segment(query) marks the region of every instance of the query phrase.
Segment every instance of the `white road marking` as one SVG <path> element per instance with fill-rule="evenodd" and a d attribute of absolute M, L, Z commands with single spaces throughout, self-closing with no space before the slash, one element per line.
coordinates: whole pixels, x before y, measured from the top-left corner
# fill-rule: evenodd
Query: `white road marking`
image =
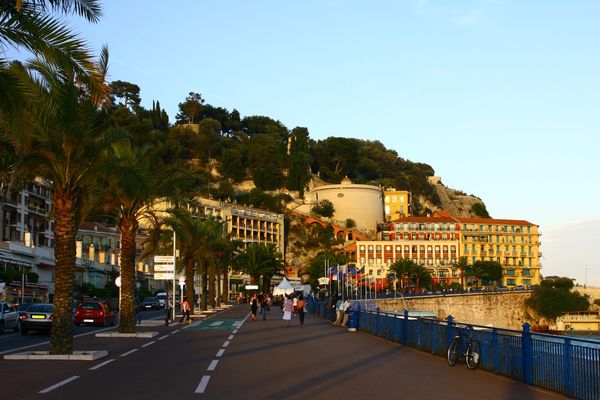
<path fill-rule="evenodd" d="M 97 365 L 93 367 L 89 368 L 89 370 L 96 370 L 116 360 L 114 359 L 110 359 Z"/>
<path fill-rule="evenodd" d="M 207 369 L 209 371 L 214 371 L 219 361 L 220 360 L 212 360 L 212 361 Z"/>
<path fill-rule="evenodd" d="M 151 341 L 141 346 L 142 347 L 144 348 L 149 346 L 157 342 L 155 341 Z"/>
<path fill-rule="evenodd" d="M 170 335 L 165 335 L 160 337 L 156 340 L 162 340 L 168 337 Z"/>
<path fill-rule="evenodd" d="M 120 355 L 120 357 L 124 357 L 129 355 L 139 350 L 139 349 L 135 348 L 137 349 L 133 349 L 127 352 Z"/>
<path fill-rule="evenodd" d="M 238 330 L 239 329 L 236 329 L 231 332 L 234 334 L 236 334 Z"/>
<path fill-rule="evenodd" d="M 181 331 L 181 329 L 179 329 L 174 331 L 170 334 L 175 334 Z"/>
<path fill-rule="evenodd" d="M 230 343 L 230 341 L 225 341 L 222 347 L 227 347 Z"/>
<path fill-rule="evenodd" d="M 42 390 L 37 393 L 41 394 L 44 394 L 49 392 L 72 381 L 79 378 L 79 376 L 73 376 L 71 377 L 66 379 L 54 385 Z"/>
<path fill-rule="evenodd" d="M 29 345 L 11 349 L 5 350 L 1 352 L 0 351 L 0 355 L 19 351 L 34 347 L 41 346 L 51 343 L 48 341 L 38 343 Z M 76 335 L 72 336 L 75 338 L 88 335 L 94 334 L 112 329 L 116 329 L 113 327 L 109 327 L 101 329 L 95 330 L 94 330 Z"/>
<path fill-rule="evenodd" d="M 216 357 L 221 357 L 223 354 L 225 350 L 226 349 L 221 349 L 217 352 Z"/>
<path fill-rule="evenodd" d="M 211 324 L 210 325 L 210 326 L 215 327 L 222 325 L 225 322 L 223 321 L 216 321 Z"/>
<path fill-rule="evenodd" d="M 208 382 L 210 378 L 210 376 L 206 375 L 202 377 L 200 382 L 195 391 L 195 393 L 204 393 L 205 390 L 208 384 Z"/>
<path fill-rule="evenodd" d="M 234 337 L 233 333 L 232 336 L 231 334 L 228 338 L 228 340 L 232 340 Z"/>

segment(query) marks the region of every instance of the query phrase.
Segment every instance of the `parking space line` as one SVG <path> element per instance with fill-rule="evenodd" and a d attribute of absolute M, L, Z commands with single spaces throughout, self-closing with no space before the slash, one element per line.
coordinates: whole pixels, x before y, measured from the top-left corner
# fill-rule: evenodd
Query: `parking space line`
<path fill-rule="evenodd" d="M 221 357 L 223 354 L 225 350 L 226 349 L 221 349 L 217 352 L 216 357 Z"/>
<path fill-rule="evenodd" d="M 49 387 L 38 392 L 40 394 L 44 394 L 49 392 L 70 382 L 79 378 L 79 376 L 73 376 L 71 377 L 66 379 L 56 384 Z"/>
<path fill-rule="evenodd" d="M 195 393 L 204 393 L 205 390 L 208 384 L 210 377 L 209 375 L 206 375 L 201 378 L 200 382 L 195 391 Z"/>
<path fill-rule="evenodd" d="M 127 352 L 120 355 L 120 357 L 124 357 L 129 355 L 139 350 L 139 349 L 135 348 L 137 349 L 133 349 Z"/>
<path fill-rule="evenodd" d="M 219 361 L 220 360 L 212 360 L 212 361 L 207 369 L 209 371 L 214 371 Z"/>
<path fill-rule="evenodd" d="M 144 348 L 149 346 L 157 342 L 155 341 L 151 341 L 141 346 L 142 347 Z"/>
<path fill-rule="evenodd" d="M 116 360 L 114 359 L 109 359 L 93 367 L 89 368 L 89 370 L 96 370 Z"/>

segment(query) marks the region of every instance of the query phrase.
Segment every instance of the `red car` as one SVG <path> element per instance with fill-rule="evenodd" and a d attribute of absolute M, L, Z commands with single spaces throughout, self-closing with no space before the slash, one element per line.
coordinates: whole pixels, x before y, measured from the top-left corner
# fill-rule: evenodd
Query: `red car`
<path fill-rule="evenodd" d="M 115 320 L 115 316 L 108 304 L 102 301 L 85 301 L 78 304 L 74 317 L 74 324 L 78 326 L 83 323 L 86 324 L 100 325 L 104 326 L 109 324 L 114 326 Z"/>

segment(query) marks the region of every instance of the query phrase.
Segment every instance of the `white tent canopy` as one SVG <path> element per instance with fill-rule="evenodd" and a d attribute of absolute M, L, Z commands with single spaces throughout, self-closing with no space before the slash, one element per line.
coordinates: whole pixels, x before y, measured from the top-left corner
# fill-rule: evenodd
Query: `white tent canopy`
<path fill-rule="evenodd" d="M 273 290 L 273 294 L 276 295 L 286 295 L 294 292 L 294 288 L 286 278 L 283 278 L 282 282 L 277 285 Z"/>

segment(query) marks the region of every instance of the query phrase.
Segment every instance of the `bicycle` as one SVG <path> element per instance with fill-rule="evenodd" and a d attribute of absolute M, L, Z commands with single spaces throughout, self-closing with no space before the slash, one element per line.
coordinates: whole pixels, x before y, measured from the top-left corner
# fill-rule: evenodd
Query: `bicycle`
<path fill-rule="evenodd" d="M 460 355 L 464 358 L 467 366 L 470 370 L 474 370 L 479 367 L 481 351 L 479 341 L 472 339 L 471 335 L 465 335 L 467 339 L 466 347 L 464 353 L 461 351 L 462 343 L 462 336 L 464 335 L 459 328 L 458 334 L 454 338 L 448 347 L 447 356 L 448 366 L 454 366 L 458 361 Z"/>

